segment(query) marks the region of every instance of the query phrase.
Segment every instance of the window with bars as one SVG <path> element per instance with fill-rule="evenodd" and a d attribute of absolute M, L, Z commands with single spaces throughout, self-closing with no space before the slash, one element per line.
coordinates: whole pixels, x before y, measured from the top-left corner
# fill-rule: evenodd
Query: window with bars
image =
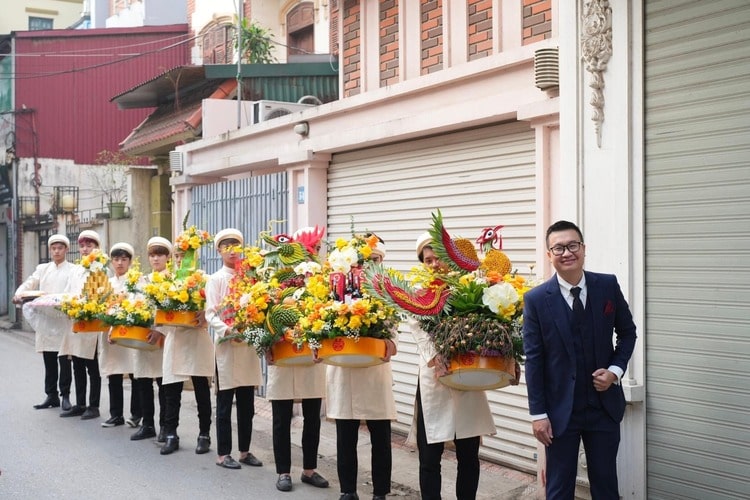
<path fill-rule="evenodd" d="M 49 18 L 36 17 L 30 16 L 28 19 L 28 27 L 29 31 L 40 30 L 49 30 L 53 29 L 53 24 L 54 20 Z"/>

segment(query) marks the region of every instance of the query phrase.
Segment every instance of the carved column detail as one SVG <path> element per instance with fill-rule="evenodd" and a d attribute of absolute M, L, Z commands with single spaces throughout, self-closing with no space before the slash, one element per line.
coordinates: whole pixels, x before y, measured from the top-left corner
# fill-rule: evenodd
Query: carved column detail
<path fill-rule="evenodd" d="M 604 79 L 603 74 L 607 67 L 608 62 L 612 54 L 612 11 L 607 0 L 585 0 L 582 13 L 582 25 L 581 46 L 582 58 L 585 64 L 585 69 L 590 73 L 589 86 L 592 90 L 590 103 L 592 107 L 592 114 L 591 118 L 594 123 L 597 142 L 597 146 L 601 148 L 601 127 L 604 120 Z"/>

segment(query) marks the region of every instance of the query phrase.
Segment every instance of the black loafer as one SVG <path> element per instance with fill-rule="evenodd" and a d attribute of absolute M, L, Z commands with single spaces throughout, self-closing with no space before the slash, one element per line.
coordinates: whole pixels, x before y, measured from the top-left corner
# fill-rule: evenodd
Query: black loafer
<path fill-rule="evenodd" d="M 75 405 L 68 411 L 61 412 L 60 417 L 66 418 L 67 417 L 71 417 L 80 416 L 84 414 L 85 410 L 85 408 L 81 406 Z"/>
<path fill-rule="evenodd" d="M 356 492 L 354 493 L 342 493 L 340 497 L 339 496 L 339 500 L 359 500 L 358 494 Z"/>
<path fill-rule="evenodd" d="M 329 483 L 326 479 L 316 472 L 309 476 L 305 475 L 304 472 L 301 475 L 301 481 L 303 482 L 319 488 L 329 488 Z"/>
<path fill-rule="evenodd" d="M 156 432 L 154 426 L 143 426 L 137 431 L 131 435 L 130 440 L 136 441 L 137 440 L 141 440 L 151 438 L 156 436 Z"/>
<path fill-rule="evenodd" d="M 170 454 L 179 449 L 179 437 L 175 435 L 167 435 L 165 442 L 160 451 L 160 455 L 166 455 Z"/>
<path fill-rule="evenodd" d="M 97 418 L 101 417 L 100 416 L 100 412 L 98 408 L 94 407 L 87 407 L 81 417 L 82 420 L 87 420 Z"/>
<path fill-rule="evenodd" d="M 289 474 L 282 474 L 277 478 L 276 487 L 278 491 L 287 492 L 292 490 L 292 482 L 291 478 Z"/>
<path fill-rule="evenodd" d="M 34 405 L 32 406 L 36 409 L 44 409 L 56 407 L 60 407 L 60 399 L 56 396 L 52 396 L 48 395 L 42 403 Z"/>
<path fill-rule="evenodd" d="M 217 462 L 216 465 L 224 468 L 231 469 L 241 469 L 241 465 L 236 461 L 228 454 L 221 462 Z"/>
<path fill-rule="evenodd" d="M 264 464 L 251 453 L 249 453 L 238 461 L 242 463 L 250 466 L 259 467 L 263 465 Z"/>
<path fill-rule="evenodd" d="M 211 441 L 209 436 L 203 435 L 199 435 L 197 439 L 197 445 L 195 451 L 196 454 L 206 454 L 209 450 Z"/>

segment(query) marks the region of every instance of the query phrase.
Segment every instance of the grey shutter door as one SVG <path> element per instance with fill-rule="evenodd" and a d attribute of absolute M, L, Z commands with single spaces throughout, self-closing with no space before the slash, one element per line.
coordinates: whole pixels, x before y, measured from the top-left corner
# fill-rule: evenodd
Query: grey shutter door
<path fill-rule="evenodd" d="M 330 166 L 328 181 L 328 241 L 350 236 L 352 224 L 357 233 L 373 231 L 385 240 L 387 251 L 385 265 L 406 272 L 417 263 L 414 241 L 431 225 L 431 213 L 438 208 L 442 210 L 448 230 L 454 235 L 475 239 L 484 227 L 503 224 L 504 249 L 520 273 L 528 274 L 535 257 L 535 163 L 534 134 L 527 124 L 513 123 L 335 155 Z M 532 473 L 536 473 L 536 443 L 531 432 L 525 386 L 487 392 L 497 427 L 497 435 L 484 438 L 480 453 L 485 458 Z M 411 424 L 418 366 L 417 352 L 411 334 L 405 329 L 399 337 L 399 354 L 393 359 L 394 391 L 399 417 L 394 428 L 406 432 Z"/>
<path fill-rule="evenodd" d="M 750 498 L 750 395 L 747 388 L 750 352 L 750 1 L 696 1 L 646 2 L 645 7 L 645 46 L 646 320 L 645 337 L 647 385 L 647 458 L 648 498 L 701 499 Z"/>

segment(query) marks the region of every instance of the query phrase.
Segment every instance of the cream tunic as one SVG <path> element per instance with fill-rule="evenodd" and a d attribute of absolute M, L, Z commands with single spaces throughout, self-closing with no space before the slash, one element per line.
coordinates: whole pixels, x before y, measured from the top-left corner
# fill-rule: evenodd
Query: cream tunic
<path fill-rule="evenodd" d="M 214 376 L 215 362 L 215 354 L 213 342 L 206 328 L 198 328 L 174 326 L 159 326 L 159 330 L 166 335 L 163 353 L 163 384 L 169 384 L 188 381 L 191 376 L 210 377 Z"/>
<path fill-rule="evenodd" d="M 75 333 L 70 330 L 64 333 L 61 344 L 59 354 L 60 356 L 69 355 L 73 355 L 80 358 L 89 359 L 94 359 L 97 351 L 97 346 L 99 337 L 99 333 Z M 79 265 L 74 265 L 74 269 L 71 273 L 71 278 L 65 290 L 65 294 L 80 295 L 82 291 L 88 276 L 87 270 Z"/>
<path fill-rule="evenodd" d="M 395 420 L 397 416 L 392 386 L 393 382 L 391 363 L 387 362 L 376 366 L 359 368 L 350 368 L 334 366 L 326 366 L 326 417 L 336 419 Z M 397 345 L 399 335 L 395 335 L 391 340 Z"/>
<path fill-rule="evenodd" d="M 429 335 L 420 328 L 416 320 L 411 319 L 407 322 L 416 340 L 418 352 L 420 356 L 419 379 L 422 406 L 427 440 L 429 444 L 451 441 L 455 438 L 460 439 L 484 435 L 493 435 L 497 432 L 488 403 L 485 391 L 461 391 L 450 388 L 441 383 L 435 375 L 435 369 L 426 365 L 435 357 L 435 350 Z M 417 410 L 415 401 L 413 420 L 408 439 L 412 443 L 416 443 L 417 424 L 416 420 Z"/>
<path fill-rule="evenodd" d="M 134 378 L 158 378 L 162 377 L 163 373 L 162 365 L 163 357 L 162 349 L 149 350 L 135 349 L 130 348 L 133 352 L 134 365 L 133 374 Z M 141 278 L 139 289 L 148 282 L 148 278 L 145 276 Z"/>
<path fill-rule="evenodd" d="M 35 331 L 35 352 L 42 352 L 47 351 L 56 352 L 60 350 L 63 335 L 72 328 L 72 322 L 62 314 L 55 314 L 54 309 L 48 311 L 35 308 L 32 304 L 26 303 L 23 308 L 23 315 Z M 33 273 L 16 289 L 15 296 L 24 292 L 39 290 L 49 294 L 62 294 L 65 289 L 76 266 L 67 261 L 57 265 L 53 262 L 38 265 Z"/>
<path fill-rule="evenodd" d="M 321 398 L 325 397 L 326 377 L 326 366 L 320 363 L 310 366 L 303 366 L 281 367 L 273 365 L 268 366 L 267 394 L 266 399 L 271 400 L 281 400 L 300 399 Z"/>
<path fill-rule="evenodd" d="M 228 341 L 220 343 L 219 341 L 228 332 L 229 328 L 221 319 L 219 310 L 222 300 L 228 293 L 230 281 L 235 272 L 232 268 L 224 266 L 209 277 L 206 287 L 206 319 L 210 326 L 215 343 L 215 354 L 218 383 L 218 390 L 225 390 L 245 386 L 257 386 L 263 383 L 260 360 L 254 349 L 243 342 Z"/>
<path fill-rule="evenodd" d="M 134 349 L 129 348 L 116 344 L 111 344 L 108 339 L 109 331 L 100 333 L 99 352 L 99 364 L 101 375 L 106 376 L 116 374 L 126 374 L 133 373 L 134 369 Z M 125 287 L 126 281 L 125 275 L 120 277 L 110 277 L 109 281 L 112 286 L 114 292 L 121 293 L 126 291 Z"/>

